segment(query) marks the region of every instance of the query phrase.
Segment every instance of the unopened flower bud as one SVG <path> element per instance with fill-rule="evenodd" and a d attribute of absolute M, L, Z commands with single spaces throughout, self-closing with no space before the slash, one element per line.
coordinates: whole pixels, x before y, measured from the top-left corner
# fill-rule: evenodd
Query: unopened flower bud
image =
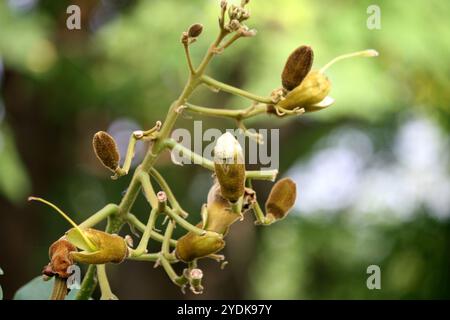
<path fill-rule="evenodd" d="M 282 80 L 282 84 L 285 89 L 291 90 L 298 86 L 303 80 L 310 71 L 313 63 L 314 54 L 312 49 L 308 46 L 300 46 L 295 50 L 291 53 L 286 62 L 281 76 Z"/>
<path fill-rule="evenodd" d="M 203 29 L 203 25 L 201 24 L 196 23 L 196 24 L 191 25 L 188 30 L 188 36 L 192 38 L 196 38 L 197 37 L 202 33 Z"/>
<path fill-rule="evenodd" d="M 188 277 L 189 277 L 190 289 L 194 294 L 202 294 L 204 289 L 201 283 L 202 282 L 203 274 L 202 270 L 197 268 L 193 268 L 195 269 L 190 270 Z"/>
<path fill-rule="evenodd" d="M 244 158 L 242 148 L 238 142 L 231 133 L 227 132 L 218 138 L 216 146 L 214 148 L 214 156 L 215 172 L 219 183 L 222 196 L 226 199 L 233 203 L 237 201 L 244 193 L 245 185 L 245 169 Z"/>
<path fill-rule="evenodd" d="M 301 83 L 287 94 L 276 106 L 280 107 L 287 110 L 291 110 L 295 108 L 304 108 L 308 112 L 310 107 L 323 101 L 327 96 L 331 89 L 331 84 L 327 77 L 324 74 L 317 71 L 310 71 Z"/>
<path fill-rule="evenodd" d="M 290 209 L 294 206 L 296 198 L 296 185 L 292 179 L 288 178 L 284 178 L 275 183 L 271 190 L 271 191 L 265 205 L 266 211 L 266 218 L 271 221 L 279 220 L 285 217 L 288 213 Z"/>
<path fill-rule="evenodd" d="M 79 252 L 71 252 L 71 256 L 75 262 L 93 264 L 118 263 L 122 262 L 128 255 L 127 243 L 125 239 L 117 235 L 108 233 L 90 228 L 81 230 L 83 233 L 95 246 L 94 250 L 88 245 L 77 229 L 73 228 L 66 233 L 67 240 L 77 247 L 83 250 Z"/>
<path fill-rule="evenodd" d="M 179 239 L 178 239 L 175 251 L 176 257 L 180 260 L 186 262 L 190 262 L 196 259 L 208 256 L 217 252 L 224 248 L 225 242 L 221 235 L 208 233 L 204 235 L 198 235 L 192 232 L 188 232 L 188 233 Z M 196 226 L 201 227 L 201 223 Z"/>
<path fill-rule="evenodd" d="M 107 132 L 101 131 L 95 134 L 93 138 L 93 145 L 94 151 L 97 157 L 105 167 L 109 169 L 114 172 L 115 172 L 119 165 L 120 157 L 117 145 L 115 141 L 112 136 L 110 136 Z"/>

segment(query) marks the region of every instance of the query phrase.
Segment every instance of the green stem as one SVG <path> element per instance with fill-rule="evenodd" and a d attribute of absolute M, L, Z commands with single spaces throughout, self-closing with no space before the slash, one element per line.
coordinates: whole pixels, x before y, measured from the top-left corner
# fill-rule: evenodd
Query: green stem
<path fill-rule="evenodd" d="M 278 170 L 276 169 L 272 170 L 256 170 L 246 171 L 246 178 L 261 180 L 264 180 L 275 181 L 276 178 L 278 174 Z"/>
<path fill-rule="evenodd" d="M 183 44 L 186 58 L 189 70 L 189 71 L 192 75 L 195 74 L 195 69 L 193 65 L 191 55 L 190 56 L 189 44 L 185 43 Z"/>
<path fill-rule="evenodd" d="M 151 176 L 153 176 L 158 183 L 159 185 L 166 194 L 167 198 L 174 209 L 175 211 L 179 211 L 180 212 L 182 216 L 187 217 L 188 215 L 181 207 L 175 196 L 172 191 L 168 184 L 163 177 L 155 168 L 151 168 L 150 172 Z"/>
<path fill-rule="evenodd" d="M 158 200 L 155 192 L 151 183 L 150 176 L 147 172 L 145 172 L 141 171 L 139 174 L 142 187 L 147 200 L 150 204 L 152 208 L 157 208 L 158 206 Z"/>
<path fill-rule="evenodd" d="M 238 120 L 245 119 L 267 112 L 267 105 L 263 104 L 259 104 L 243 109 L 234 109 L 213 108 L 205 107 L 194 105 L 190 103 L 185 103 L 186 110 L 197 113 L 203 115 L 217 117 L 224 117 L 233 119 Z"/>
<path fill-rule="evenodd" d="M 164 236 L 164 238 L 161 249 L 162 254 L 167 258 L 171 256 L 170 253 L 170 240 L 172 237 L 173 232 L 174 228 L 175 225 L 174 225 L 173 221 L 169 221 L 167 225 L 166 230 Z"/>
<path fill-rule="evenodd" d="M 159 255 L 159 260 L 164 269 L 169 277 L 173 283 L 181 287 L 182 287 L 188 283 L 188 280 L 183 276 L 178 276 L 172 267 L 168 259 L 162 254 Z"/>
<path fill-rule="evenodd" d="M 137 247 L 132 253 L 133 256 L 138 256 L 146 252 L 146 250 L 149 240 L 151 236 L 151 231 L 153 230 L 157 216 L 158 212 L 158 208 L 154 207 L 151 211 L 150 215 L 149 216 L 148 222 L 144 230 L 144 232 Z"/>
<path fill-rule="evenodd" d="M 89 300 L 91 297 L 95 289 L 97 284 L 97 280 L 95 276 L 96 272 L 96 265 L 89 265 L 89 266 L 81 284 L 81 287 L 78 293 L 77 292 L 76 300 Z"/>
<path fill-rule="evenodd" d="M 137 256 L 131 256 L 127 258 L 127 259 L 135 261 L 154 262 L 157 262 L 159 259 L 160 253 L 152 253 L 150 254 L 144 254 Z"/>
<path fill-rule="evenodd" d="M 130 213 L 126 216 L 126 220 L 140 231 L 143 232 L 145 231 L 146 225 L 140 221 L 139 220 L 136 216 Z M 150 234 L 150 238 L 154 240 L 162 243 L 164 239 L 163 235 L 162 235 L 157 232 L 153 230 L 152 230 Z M 177 241 L 172 239 L 170 239 L 170 245 L 174 247 L 176 246 Z"/>
<path fill-rule="evenodd" d="M 256 220 L 255 224 L 260 225 L 267 225 L 271 224 L 271 221 L 266 218 L 258 202 L 255 202 L 252 207 L 255 215 Z"/>
<path fill-rule="evenodd" d="M 204 83 L 208 85 L 226 92 L 239 96 L 250 99 L 250 100 L 259 102 L 267 104 L 273 104 L 273 100 L 269 97 L 265 97 L 257 95 L 254 94 L 239 88 L 237 88 L 219 81 L 210 77 L 206 75 L 202 75 L 201 80 Z"/>
<path fill-rule="evenodd" d="M 114 295 L 111 290 L 107 276 L 106 271 L 105 265 L 103 264 L 99 264 L 101 265 L 97 265 L 97 275 L 100 288 L 101 292 L 101 296 L 100 300 L 118 300 L 117 296 Z"/>
<path fill-rule="evenodd" d="M 214 171 L 214 164 L 211 160 L 207 159 L 176 142 L 175 140 L 171 139 L 166 139 L 164 142 L 164 146 L 173 151 L 174 152 L 176 152 L 184 158 L 189 160 L 190 162 L 191 163 L 200 165 L 205 168 L 209 170 Z"/>
<path fill-rule="evenodd" d="M 108 217 L 113 214 L 116 214 L 118 211 L 118 206 L 115 204 L 109 204 L 97 212 L 92 215 L 78 226 L 83 229 L 92 227 L 96 225 L 107 218 Z"/>
<path fill-rule="evenodd" d="M 188 231 L 192 232 L 197 235 L 204 235 L 208 232 L 195 226 L 190 223 L 178 215 L 171 209 L 167 206 L 165 213 L 183 228 Z"/>

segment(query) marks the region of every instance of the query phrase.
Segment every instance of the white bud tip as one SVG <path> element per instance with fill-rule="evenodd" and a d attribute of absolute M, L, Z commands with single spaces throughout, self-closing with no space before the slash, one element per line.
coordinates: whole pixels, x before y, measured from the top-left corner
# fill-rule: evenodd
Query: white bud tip
<path fill-rule="evenodd" d="M 379 56 L 379 52 L 373 49 L 368 49 L 370 50 L 366 50 L 364 54 L 364 56 L 369 57 L 375 57 Z"/>
<path fill-rule="evenodd" d="M 190 272 L 190 277 L 193 279 L 197 280 L 201 280 L 203 278 L 203 274 L 202 270 L 195 268 L 197 269 L 192 269 Z"/>
<path fill-rule="evenodd" d="M 230 132 L 226 132 L 217 139 L 216 147 L 215 145 L 214 150 L 214 154 L 215 158 L 220 159 L 233 159 L 237 153 L 242 155 L 242 148 L 239 143 L 235 138 Z"/>

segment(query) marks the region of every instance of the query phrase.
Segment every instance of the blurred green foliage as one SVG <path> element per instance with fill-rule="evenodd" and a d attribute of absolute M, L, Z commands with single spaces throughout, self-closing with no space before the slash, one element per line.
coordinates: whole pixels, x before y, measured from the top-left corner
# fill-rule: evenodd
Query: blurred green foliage
<path fill-rule="evenodd" d="M 217 30 L 217 1 L 181 0 L 151 1 L 140 0 L 102 1 L 29 1 L 34 5 L 24 9 L 11 0 L 0 2 L 0 77 L 2 84 L 0 111 L 0 192 L 6 199 L 0 203 L 1 231 L 16 240 L 15 249 L 0 251 L 6 253 L 4 268 L 9 278 L 7 296 L 37 273 L 46 262 L 48 245 L 68 227 L 44 208 L 22 207 L 26 196 L 32 192 L 56 202 L 80 222 L 108 202 L 118 202 L 128 182 L 127 178 L 112 183 L 96 162 L 89 144 L 92 134 L 118 120 L 132 121 L 136 126 L 145 128 L 162 119 L 168 106 L 182 88 L 187 75 L 180 35 L 191 23 L 199 22 L 205 25 L 204 33 L 192 48 L 193 60 L 198 61 Z M 280 72 L 289 53 L 300 44 L 310 44 L 315 52 L 314 68 L 319 68 L 336 55 L 373 47 L 381 53 L 377 59 L 355 59 L 336 64 L 327 72 L 333 84 L 331 94 L 337 102 L 326 111 L 298 119 L 274 121 L 261 118 L 250 123 L 256 127 L 281 127 L 281 173 L 310 159 L 321 150 L 320 142 L 337 128 L 350 124 L 361 129 L 373 128 L 377 154 L 391 154 L 392 142 L 399 127 L 410 115 L 431 120 L 433 124 L 448 135 L 450 107 L 450 65 L 447 60 L 450 49 L 450 26 L 447 22 L 450 3 L 445 1 L 376 1 L 381 9 L 381 30 L 368 30 L 366 26 L 368 1 L 252 0 L 250 6 L 252 17 L 248 24 L 258 30 L 257 37 L 240 41 L 215 59 L 208 72 L 218 79 L 263 95 L 280 86 Z M 224 284 L 236 283 L 231 289 L 212 288 L 205 297 L 272 298 L 449 298 L 449 237 L 448 215 L 437 221 L 425 206 L 409 220 L 396 220 L 390 225 L 346 219 L 346 210 L 338 210 L 330 215 L 302 216 L 302 189 L 309 185 L 300 185 L 299 206 L 287 219 L 269 228 L 259 228 L 247 265 L 244 258 L 237 258 L 238 269 L 219 271 L 216 265 L 207 270 L 206 277 L 226 277 Z M 192 212 L 192 222 L 199 220 L 198 211 L 210 184 L 209 176 L 199 168 L 173 167 L 166 156 L 158 163 L 184 207 Z M 247 107 L 248 102 L 222 93 L 214 93 L 205 88 L 194 96 L 193 102 L 207 106 Z M 160 271 L 161 283 L 159 287 L 144 286 L 139 282 L 142 297 L 178 297 Z M 66 8 L 71 3 L 79 4 L 82 11 L 82 30 L 70 31 L 65 28 Z M 380 264 L 382 272 L 382 291 L 366 289 L 366 269 L 369 264 Z M 232 122 L 210 119 L 202 127 L 229 128 Z M 133 211 L 143 220 L 147 217 L 141 200 Z M 124 297 L 133 297 L 129 287 L 117 280 Z M 261 202 L 270 185 L 257 184 Z M 180 119 L 179 125 L 191 129 L 191 119 Z M 122 267 L 116 278 L 126 275 L 126 267 Z M 138 273 L 143 278 L 147 272 L 145 268 Z M 8 268 L 17 269 L 15 276 Z"/>

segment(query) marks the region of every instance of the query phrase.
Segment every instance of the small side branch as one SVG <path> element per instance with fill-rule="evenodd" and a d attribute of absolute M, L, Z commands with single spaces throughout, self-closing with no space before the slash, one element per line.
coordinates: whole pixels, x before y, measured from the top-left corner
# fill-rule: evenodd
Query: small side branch
<path fill-rule="evenodd" d="M 255 101 L 267 104 L 273 104 L 273 100 L 269 97 L 265 97 L 259 96 L 239 88 L 237 88 L 219 81 L 212 78 L 206 75 L 202 75 L 201 80 L 203 83 L 223 91 L 239 96 Z"/>
<path fill-rule="evenodd" d="M 83 229 L 92 227 L 96 225 L 107 218 L 109 216 L 117 213 L 118 211 L 118 206 L 115 204 L 109 204 L 97 212 L 92 215 L 78 226 Z"/>
<path fill-rule="evenodd" d="M 148 243 L 151 236 L 151 231 L 153 231 L 158 212 L 158 208 L 154 207 L 151 211 L 148 222 L 144 230 L 144 232 L 136 249 L 132 251 L 131 252 L 131 256 L 138 256 L 143 254 L 146 253 Z"/>
<path fill-rule="evenodd" d="M 150 177 L 148 173 L 142 171 L 140 172 L 139 173 L 139 179 L 142 186 L 143 191 L 147 200 L 150 204 L 152 208 L 157 208 L 158 206 L 158 200 L 155 192 L 151 183 Z"/>
<path fill-rule="evenodd" d="M 126 217 L 126 220 L 138 230 L 143 233 L 145 231 L 146 225 L 140 221 L 139 220 L 136 216 L 130 213 L 128 213 Z M 162 235 L 157 232 L 153 230 L 151 230 L 150 234 L 150 238 L 154 240 L 162 243 L 164 239 L 163 235 Z M 175 247 L 177 242 L 176 240 L 172 239 L 171 238 L 169 242 L 170 246 Z"/>

